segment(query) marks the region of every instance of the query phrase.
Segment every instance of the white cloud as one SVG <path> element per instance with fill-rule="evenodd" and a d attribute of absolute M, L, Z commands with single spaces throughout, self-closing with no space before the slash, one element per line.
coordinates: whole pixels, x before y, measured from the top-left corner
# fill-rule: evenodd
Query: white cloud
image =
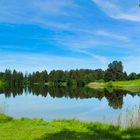
<path fill-rule="evenodd" d="M 95 33 L 98 35 L 108 37 L 112 39 L 124 41 L 128 41 L 130 39 L 126 36 L 122 35 L 120 35 L 106 31 L 102 30 L 99 30 Z"/>
<path fill-rule="evenodd" d="M 127 20 L 133 21 L 140 22 L 140 12 L 136 13 L 138 12 L 136 11 L 133 13 L 121 13 L 116 16 L 115 15 L 111 17 L 115 18 Z"/>
<path fill-rule="evenodd" d="M 105 0 L 107 1 L 101 0 L 91 0 L 98 5 L 101 9 L 102 10 L 109 16 L 115 19 L 119 19 L 131 21 L 140 22 L 140 8 L 138 6 L 138 1 L 137 3 L 134 8 L 134 5 L 133 5 L 130 7 L 126 6 L 128 5 L 126 3 L 125 7 L 118 3 L 115 3 L 115 1 Z M 120 1 L 121 4 L 124 1 Z M 129 3 L 128 0 L 127 2 Z M 134 2 L 135 4 L 135 1 Z"/>
<path fill-rule="evenodd" d="M 54 0 L 50 0 L 52 1 L 46 0 L 39 0 L 41 1 L 35 0 L 29 0 L 31 1 L 25 0 L 24 1 L 18 0 L 20 1 L 15 0 L 9 1 L 11 0 L 6 1 L 2 0 L 0 2 L 1 7 L 0 12 L 0 22 L 3 23 L 25 24 L 32 24 L 37 25 L 54 28 L 59 29 L 64 29 L 69 28 L 69 23 L 63 22 L 60 19 L 60 17 L 70 16 L 69 11 L 71 11 L 72 10 L 67 10 L 65 9 L 77 8 L 77 6 L 74 2 L 73 0 L 60 0 L 62 1 Z"/>
<path fill-rule="evenodd" d="M 60 16 L 58 15 L 70 16 L 68 12 L 67 13 L 65 9 L 68 8 L 73 7 L 77 7 L 79 6 L 75 4 L 73 0 L 59 0 L 61 1 L 55 0 L 51 0 L 51 2 L 47 0 L 48 1 L 41 1 L 43 0 L 34 2 L 34 6 L 38 9 L 41 14 L 41 16 L 42 16 L 44 12 L 44 15 L 47 15 L 48 14 L 52 16 Z"/>
<path fill-rule="evenodd" d="M 88 51 L 82 50 L 76 50 L 79 52 L 87 55 L 91 57 L 91 59 L 97 60 L 98 62 L 105 63 L 109 63 L 110 61 L 109 57 L 104 56 L 100 55 L 97 55 L 92 53 Z"/>
<path fill-rule="evenodd" d="M 28 72 L 37 71 L 37 70 L 41 71 L 45 69 L 46 69 L 49 71 L 53 69 L 61 69 L 65 70 L 85 68 L 86 69 L 94 69 L 99 68 L 106 69 L 108 64 L 113 61 L 116 60 L 120 60 L 123 62 L 125 71 L 129 72 L 127 73 L 134 72 L 140 73 L 140 67 L 139 63 L 140 57 L 138 56 L 131 56 L 115 57 L 107 56 L 109 57 L 94 54 L 83 50 L 79 50 L 79 52 L 90 56 L 89 58 L 82 57 L 76 58 L 77 57 L 59 56 L 45 54 L 27 53 L 26 54 L 20 53 L 15 53 L 11 52 L 7 53 L 1 53 L 0 58 L 0 71 L 4 71 L 6 68 L 20 70 L 18 71 Z"/>
<path fill-rule="evenodd" d="M 82 38 L 78 37 L 78 38 L 75 39 L 77 40 L 71 39 L 72 40 L 67 39 L 62 41 L 61 39 L 60 43 L 70 48 L 71 49 L 76 51 L 77 50 L 82 49 L 82 50 L 86 49 L 90 49 L 94 48 L 98 45 L 104 44 L 106 43 L 103 43 L 95 39 L 93 38 L 95 37 L 90 38 L 92 37 L 88 38 Z"/>
<path fill-rule="evenodd" d="M 87 59 L 83 58 L 68 57 L 64 56 L 59 56 L 44 54 L 40 54 L 30 53 L 26 54 L 20 53 L 1 53 L 0 58 L 0 62 L 1 68 L 0 66 L 0 71 L 4 71 L 7 68 L 14 69 L 25 72 L 27 71 L 28 72 L 37 71 L 37 70 L 41 71 L 45 69 L 46 69 L 49 71 L 53 69 L 65 69 L 63 70 L 82 68 L 93 68 L 91 69 L 100 68 L 106 68 L 104 67 L 108 64 L 104 62 L 99 62 L 100 60 L 88 58 Z M 101 66 L 98 64 L 102 64 Z"/>

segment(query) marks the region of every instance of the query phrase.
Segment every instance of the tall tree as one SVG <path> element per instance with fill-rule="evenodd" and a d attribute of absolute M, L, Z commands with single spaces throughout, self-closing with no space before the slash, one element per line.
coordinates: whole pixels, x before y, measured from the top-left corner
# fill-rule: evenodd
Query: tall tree
<path fill-rule="evenodd" d="M 124 75 L 123 70 L 123 66 L 121 61 L 114 61 L 108 65 L 108 68 L 105 72 L 105 81 L 116 81 L 124 79 L 123 78 L 123 73 Z"/>

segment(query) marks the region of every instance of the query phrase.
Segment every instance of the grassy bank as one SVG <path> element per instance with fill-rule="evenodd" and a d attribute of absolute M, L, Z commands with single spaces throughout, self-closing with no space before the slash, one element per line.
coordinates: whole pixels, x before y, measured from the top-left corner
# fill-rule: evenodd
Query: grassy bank
<path fill-rule="evenodd" d="M 82 122 L 74 120 L 58 120 L 50 122 L 48 122 L 38 119 L 24 119 L 26 118 L 18 119 L 14 119 L 10 117 L 1 114 L 0 117 L 0 139 L 3 140 L 94 140 L 139 140 L 140 138 L 140 129 L 133 128 L 123 129 L 119 127 L 111 125 L 104 124 L 98 123 L 90 123 Z"/>
<path fill-rule="evenodd" d="M 129 81 L 122 81 L 108 82 L 93 82 L 88 84 L 88 87 L 97 89 L 102 88 L 113 87 L 114 88 L 127 90 L 133 92 L 135 92 L 140 91 L 140 80 L 131 80 Z"/>
<path fill-rule="evenodd" d="M 1 79 L 0 82 L 0 88 L 3 88 L 5 84 Z"/>

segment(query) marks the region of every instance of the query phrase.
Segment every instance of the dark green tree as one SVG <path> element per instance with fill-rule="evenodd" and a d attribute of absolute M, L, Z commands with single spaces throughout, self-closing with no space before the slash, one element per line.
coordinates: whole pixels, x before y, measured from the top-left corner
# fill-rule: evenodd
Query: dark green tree
<path fill-rule="evenodd" d="M 138 78 L 137 74 L 133 72 L 128 75 L 128 80 L 134 80 Z"/>
<path fill-rule="evenodd" d="M 123 78 L 123 73 L 124 75 L 123 70 L 123 66 L 121 61 L 114 61 L 108 65 L 108 68 L 105 72 L 105 81 L 116 81 L 124 79 Z"/>

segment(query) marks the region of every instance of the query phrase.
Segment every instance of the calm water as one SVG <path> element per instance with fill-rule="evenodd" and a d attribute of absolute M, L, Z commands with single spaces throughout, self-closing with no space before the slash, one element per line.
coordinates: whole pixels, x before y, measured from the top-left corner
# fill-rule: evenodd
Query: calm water
<path fill-rule="evenodd" d="M 129 93 L 125 91 L 116 90 L 112 91 L 102 90 L 94 90 L 87 88 L 67 89 L 69 88 L 58 88 L 38 87 L 34 87 L 24 90 L 22 88 L 14 89 L 9 89 L 1 90 L 0 93 L 0 110 L 5 112 L 8 115 L 12 116 L 16 118 L 22 117 L 35 118 L 42 118 L 49 121 L 55 119 L 73 119 L 73 118 L 86 121 L 94 121 L 109 122 L 118 120 L 118 116 L 122 113 L 126 112 L 126 110 L 140 105 L 140 94 L 138 93 Z"/>

